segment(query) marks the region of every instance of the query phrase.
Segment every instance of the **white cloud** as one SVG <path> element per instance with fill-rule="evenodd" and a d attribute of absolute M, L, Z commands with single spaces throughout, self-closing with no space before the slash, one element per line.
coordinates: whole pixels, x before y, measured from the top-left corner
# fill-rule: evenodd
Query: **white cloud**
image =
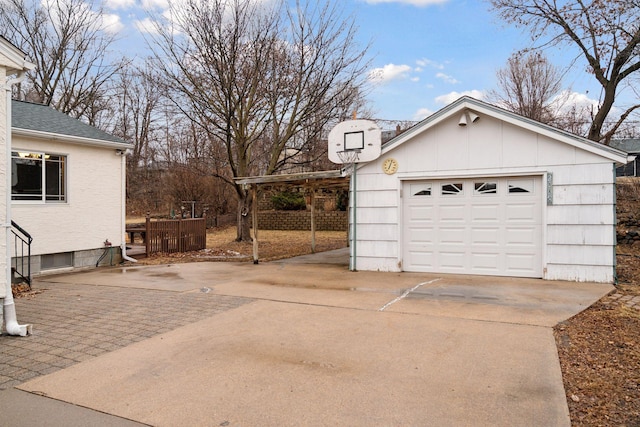
<path fill-rule="evenodd" d="M 440 72 L 436 74 L 436 78 L 440 79 L 447 83 L 452 84 L 457 84 L 461 82 L 459 81 L 453 77 L 441 72 Z"/>
<path fill-rule="evenodd" d="M 115 14 L 102 14 L 102 26 L 105 31 L 114 34 L 120 32 L 124 27 L 124 26 L 119 15 Z"/>
<path fill-rule="evenodd" d="M 107 2 L 105 2 L 105 6 L 110 9 L 112 10 L 121 9 L 126 9 L 131 7 L 135 5 L 135 0 L 110 0 Z"/>
<path fill-rule="evenodd" d="M 421 109 L 417 110 L 413 117 L 413 120 L 420 121 L 433 114 L 433 111 L 427 108 L 419 108 Z"/>
<path fill-rule="evenodd" d="M 562 113 L 567 113 L 573 110 L 585 112 L 596 111 L 599 105 L 598 100 L 589 98 L 586 94 L 564 90 L 551 100 L 551 104 L 556 106 L 557 110 Z"/>
<path fill-rule="evenodd" d="M 444 65 L 436 61 L 431 60 L 426 58 L 424 58 L 417 60 L 416 63 L 419 67 L 428 67 L 437 69 L 441 70 L 444 69 Z"/>
<path fill-rule="evenodd" d="M 142 33 L 149 34 L 158 34 L 158 31 L 154 23 L 154 21 L 147 17 L 141 20 L 136 20 L 134 23 L 135 27 Z"/>
<path fill-rule="evenodd" d="M 108 33 L 115 34 L 119 32 L 124 28 L 119 15 L 106 13 L 100 14 L 91 8 L 91 4 L 82 2 L 77 5 L 77 10 L 74 12 L 78 14 L 77 16 L 87 17 L 90 22 L 94 22 L 101 25 L 101 29 Z M 61 26 L 61 18 L 58 12 L 61 12 L 60 5 L 57 6 L 49 2 L 43 2 L 41 6 L 48 8 L 49 16 L 54 26 L 59 27 Z M 3 2 L 0 0 L 0 4 Z"/>
<path fill-rule="evenodd" d="M 454 91 L 444 95 L 439 96 L 435 98 L 435 102 L 442 105 L 448 105 L 463 96 L 469 96 L 481 100 L 484 98 L 484 92 L 479 90 L 471 90 L 469 91 L 458 92 Z"/>
<path fill-rule="evenodd" d="M 369 74 L 369 79 L 376 83 L 383 84 L 393 80 L 408 78 L 408 73 L 413 69 L 407 65 L 388 64 L 380 68 L 376 68 L 372 70 Z"/>
<path fill-rule="evenodd" d="M 169 0 L 142 0 L 142 7 L 147 10 L 158 9 L 164 10 L 168 8 L 169 8 Z"/>
<path fill-rule="evenodd" d="M 364 0 L 369 4 L 393 3 L 406 4 L 420 7 L 424 7 L 437 4 L 442 4 L 447 2 L 450 0 Z"/>

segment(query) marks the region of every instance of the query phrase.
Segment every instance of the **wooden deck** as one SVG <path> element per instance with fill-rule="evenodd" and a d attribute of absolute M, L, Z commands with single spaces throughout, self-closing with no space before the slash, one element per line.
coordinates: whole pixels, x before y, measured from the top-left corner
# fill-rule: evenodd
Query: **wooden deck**
<path fill-rule="evenodd" d="M 131 224 L 126 226 L 125 230 L 129 238 L 129 243 L 128 245 L 131 249 L 127 251 L 127 255 L 134 256 L 139 253 L 143 253 L 147 256 L 153 253 L 159 252 L 168 253 L 194 251 L 206 248 L 206 217 L 193 219 L 159 220 L 152 220 L 148 215 L 145 224 Z M 136 243 L 136 235 L 139 235 L 142 241 L 142 247 Z"/>

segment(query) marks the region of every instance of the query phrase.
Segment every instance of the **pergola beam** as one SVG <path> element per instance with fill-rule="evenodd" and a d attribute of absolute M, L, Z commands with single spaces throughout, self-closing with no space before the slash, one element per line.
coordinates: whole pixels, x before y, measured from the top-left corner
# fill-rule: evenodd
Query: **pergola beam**
<path fill-rule="evenodd" d="M 281 186 L 302 188 L 310 192 L 310 199 L 311 207 L 310 211 L 311 219 L 311 251 L 315 254 L 316 246 L 315 202 L 316 192 L 318 188 L 349 188 L 349 177 L 340 170 L 329 171 L 313 172 L 293 174 L 272 175 L 234 178 L 234 181 L 238 184 L 250 187 L 253 201 L 252 207 L 253 237 L 253 260 L 254 264 L 259 264 L 258 237 L 258 211 L 257 194 L 259 186 L 268 186 L 277 187 Z"/>

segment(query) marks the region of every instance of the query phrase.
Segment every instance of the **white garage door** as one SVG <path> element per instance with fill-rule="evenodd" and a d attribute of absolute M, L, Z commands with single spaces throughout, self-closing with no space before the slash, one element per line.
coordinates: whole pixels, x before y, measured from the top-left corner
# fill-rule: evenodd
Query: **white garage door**
<path fill-rule="evenodd" d="M 403 186 L 404 213 L 403 230 L 403 267 L 405 271 L 533 277 L 542 277 L 542 177 L 512 177 L 415 181 L 406 181 Z"/>

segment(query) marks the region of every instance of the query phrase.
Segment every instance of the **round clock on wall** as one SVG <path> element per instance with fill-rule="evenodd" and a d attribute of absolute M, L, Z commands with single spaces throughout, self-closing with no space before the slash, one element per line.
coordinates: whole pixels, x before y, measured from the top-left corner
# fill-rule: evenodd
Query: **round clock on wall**
<path fill-rule="evenodd" d="M 382 168 L 385 174 L 391 175 L 397 172 L 398 168 L 398 161 L 393 158 L 389 158 L 384 160 L 382 164 Z"/>

